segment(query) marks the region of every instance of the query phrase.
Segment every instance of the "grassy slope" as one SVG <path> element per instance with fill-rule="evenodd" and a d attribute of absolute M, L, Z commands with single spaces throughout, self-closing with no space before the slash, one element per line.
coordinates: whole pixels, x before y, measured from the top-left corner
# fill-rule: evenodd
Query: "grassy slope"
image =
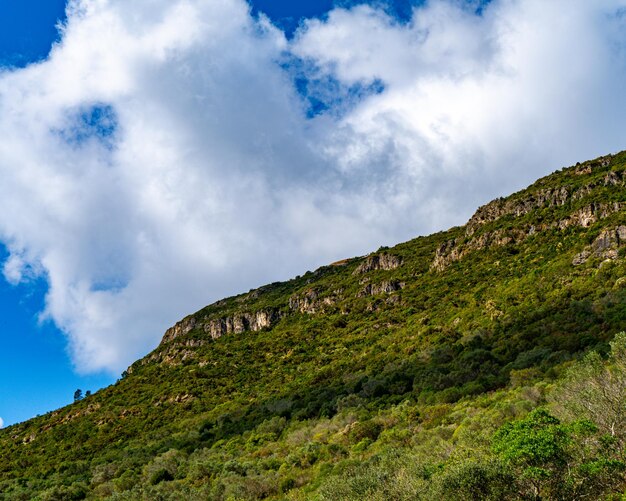
<path fill-rule="evenodd" d="M 133 365 L 132 373 L 114 385 L 74 405 L 0 431 L 0 498 L 79 499 L 83 497 L 154 498 L 156 492 L 195 492 L 212 497 L 312 496 L 327 477 L 339 474 L 354 461 L 363 462 L 389 447 L 417 448 L 416 437 L 424 434 L 439 444 L 456 414 L 490 416 L 494 425 L 516 414 L 496 410 L 501 399 L 525 409 L 542 401 L 535 381 L 550 381 L 567 362 L 589 348 L 607 351 L 607 341 L 626 324 L 626 287 L 621 286 L 625 268 L 623 257 L 607 262 L 593 255 L 584 265 L 572 266 L 572 258 L 592 243 L 604 229 L 626 224 L 623 208 L 587 227 L 549 228 L 551 222 L 560 221 L 591 204 L 626 203 L 624 184 L 605 185 L 606 173 L 626 170 L 626 153 L 620 153 L 606 167 L 596 161 L 552 174 L 506 200 L 525 200 L 542 190 L 567 187 L 570 193 L 594 186 L 581 198 L 570 197 L 563 206 L 547 204 L 520 216 L 508 215 L 482 225 L 469 237 L 464 226 L 410 241 L 383 251 L 404 260 L 400 268 L 354 274 L 363 259 L 355 259 L 214 304 L 195 314 L 198 320 L 273 309 L 285 316 L 270 329 L 225 335 L 214 342 L 200 327 L 159 347 L 154 353 Z M 494 232 L 515 235 L 513 242 L 472 251 L 440 272 L 430 269 L 436 253 L 443 243 L 457 238 L 457 247 Z M 289 297 L 302 297 L 313 288 L 321 298 L 332 298 L 321 313 L 308 314 L 290 311 Z M 361 294 L 366 284 L 405 283 L 403 290 L 371 296 Z M 519 380 L 535 384 L 532 397 L 520 396 Z M 530 226 L 544 229 L 528 236 Z"/>

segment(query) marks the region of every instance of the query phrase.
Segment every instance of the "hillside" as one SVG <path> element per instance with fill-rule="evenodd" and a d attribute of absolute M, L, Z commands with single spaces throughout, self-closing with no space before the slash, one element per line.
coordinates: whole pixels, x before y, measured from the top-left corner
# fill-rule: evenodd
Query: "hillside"
<path fill-rule="evenodd" d="M 205 307 L 168 329 L 158 349 L 133 364 L 117 383 L 72 405 L 0 431 L 0 499 L 428 499 L 596 498 L 625 489 L 621 423 L 626 425 L 626 416 L 605 422 L 592 404 L 598 390 L 588 382 L 626 381 L 622 338 L 616 334 L 626 329 L 626 151 L 557 171 L 522 191 L 480 207 L 466 225 L 326 266 L 285 282 L 271 284 Z M 550 451 L 523 453 L 534 448 L 533 436 Z M 620 409 L 626 399 L 620 392 L 614 399 Z M 589 405 L 581 405 L 578 395 L 588 395 Z"/>

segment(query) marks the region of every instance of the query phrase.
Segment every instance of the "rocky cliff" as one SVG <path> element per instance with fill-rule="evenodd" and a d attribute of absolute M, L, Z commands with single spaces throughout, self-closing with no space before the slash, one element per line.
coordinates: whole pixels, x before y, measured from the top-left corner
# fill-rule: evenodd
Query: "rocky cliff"
<path fill-rule="evenodd" d="M 287 300 L 270 307 L 256 308 L 246 305 L 260 298 L 269 289 L 266 285 L 234 300 L 237 304 L 236 311 L 228 315 L 221 314 L 220 309 L 226 302 L 220 301 L 209 307 L 210 313 L 200 312 L 185 318 L 166 331 L 160 345 L 170 345 L 166 352 L 158 352 L 147 358 L 144 362 L 185 360 L 193 356 L 187 348 L 201 346 L 208 338 L 215 340 L 227 334 L 241 334 L 249 331 L 255 332 L 270 328 L 285 317 L 296 314 L 322 314 L 331 310 L 340 302 L 349 298 L 342 288 L 329 290 L 320 286 L 306 287 L 289 296 Z M 405 283 L 397 280 L 385 280 L 371 283 L 369 276 L 371 272 L 397 270 L 403 262 L 401 257 L 385 252 L 372 254 L 352 261 L 353 275 L 365 276 L 360 283 L 365 284 L 353 297 L 374 296 L 394 293 L 404 288 Z M 181 343 L 177 342 L 193 331 L 207 335 L 204 339 L 186 340 Z M 334 268 L 348 265 L 352 260 L 346 260 L 332 264 Z M 312 275 L 319 275 L 324 273 L 322 268 Z"/>
<path fill-rule="evenodd" d="M 573 227 L 587 228 L 602 220 L 623 212 L 626 204 L 623 200 L 598 200 L 598 192 L 624 187 L 625 181 L 624 169 L 620 166 L 613 170 L 614 157 L 609 155 L 573 167 L 552 175 L 565 178 L 558 186 L 544 186 L 549 177 L 510 197 L 497 199 L 479 208 L 462 229 L 461 234 L 440 243 L 436 248 L 429 267 L 431 272 L 442 273 L 453 263 L 460 261 L 472 253 L 494 248 L 518 245 L 545 232 L 564 232 Z M 347 313 L 349 306 L 337 307 L 353 299 L 396 294 L 406 287 L 406 280 L 369 277 L 377 272 L 389 272 L 400 269 L 405 265 L 404 258 L 394 252 L 383 250 L 361 258 L 342 260 L 316 271 L 285 300 L 276 302 L 268 307 L 257 307 L 259 298 L 266 297 L 272 286 L 263 287 L 236 298 L 234 312 L 223 315 L 225 301 L 221 301 L 196 314 L 189 316 L 166 331 L 161 344 L 168 345 L 192 332 L 207 334 L 204 338 L 214 340 L 229 334 L 239 334 L 270 329 L 283 319 L 296 314 L 317 315 L 337 311 Z M 581 265 L 593 256 L 605 259 L 617 259 L 619 249 L 626 244 L 625 226 L 621 225 L 604 230 L 591 244 L 571 258 L 573 265 Z M 331 288 L 310 284 L 329 270 L 348 268 L 354 277 L 361 277 L 357 289 Z M 391 302 L 399 301 L 399 296 L 394 295 Z M 376 311 L 376 306 L 370 306 L 368 311 Z"/>
<path fill-rule="evenodd" d="M 592 199 L 598 187 L 624 187 L 624 173 L 620 171 L 608 171 L 601 178 L 579 185 L 574 184 L 552 188 L 529 189 L 516 196 L 495 200 L 479 208 L 466 224 L 463 237 L 445 241 L 438 247 L 430 269 L 441 272 L 452 263 L 460 260 L 472 252 L 494 246 L 503 246 L 518 243 L 538 233 L 553 230 L 564 230 L 572 226 L 587 228 L 598 221 L 623 210 L 625 206 L 624 202 L 596 202 Z M 577 166 L 572 175 L 589 177 L 599 170 L 603 171 L 611 165 L 611 155 Z M 500 220 L 509 217 L 514 221 L 528 215 L 534 216 L 522 222 L 514 222 L 506 227 L 484 230 L 485 227 L 491 228 Z M 556 208 L 561 210 L 551 210 L 552 214 L 545 214 L 546 210 Z"/>

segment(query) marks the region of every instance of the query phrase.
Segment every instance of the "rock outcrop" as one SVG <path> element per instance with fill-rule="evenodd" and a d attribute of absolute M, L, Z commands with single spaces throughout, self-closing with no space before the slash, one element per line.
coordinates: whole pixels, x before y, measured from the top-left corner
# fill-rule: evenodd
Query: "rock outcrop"
<path fill-rule="evenodd" d="M 617 201 L 613 203 L 593 203 L 574 212 L 567 217 L 558 221 L 534 225 L 524 228 L 499 229 L 492 232 L 486 232 L 469 239 L 452 239 L 445 242 L 438 248 L 430 268 L 436 271 L 442 271 L 453 262 L 459 261 L 471 252 L 491 247 L 499 247 L 520 242 L 537 233 L 551 229 L 563 230 L 571 226 L 588 227 L 599 220 L 607 217 L 623 209 L 623 205 Z M 582 252 L 581 255 L 574 258 L 577 264 L 582 264 Z"/>
<path fill-rule="evenodd" d="M 400 290 L 404 288 L 406 284 L 402 282 L 395 280 L 389 281 L 384 281 L 378 284 L 368 284 L 358 293 L 357 297 L 361 297 L 372 296 L 383 294 L 389 294 Z"/>
<path fill-rule="evenodd" d="M 539 190 L 522 198 L 497 199 L 479 208 L 466 224 L 466 235 L 471 236 L 483 225 L 509 215 L 520 217 L 534 210 L 548 207 L 563 206 L 570 200 L 579 200 L 590 194 L 592 190 L 598 186 L 594 181 L 575 190 L 564 186 L 559 188 Z M 579 175 L 589 174 L 597 167 L 606 167 L 610 164 L 611 156 L 586 164 L 574 172 Z M 600 184 L 607 186 L 624 185 L 623 171 L 609 171 Z"/>
<path fill-rule="evenodd" d="M 525 230 L 518 229 L 502 230 L 498 230 L 491 232 L 487 232 L 464 242 L 457 239 L 449 240 L 445 242 L 437 249 L 433 261 L 430 266 L 431 270 L 442 271 L 450 264 L 462 259 L 471 252 L 484 249 L 490 247 L 498 247 L 522 241 L 529 236 L 535 234 L 538 230 L 534 225 Z"/>
<path fill-rule="evenodd" d="M 568 217 L 559 221 L 557 225 L 559 229 L 564 229 L 570 226 L 575 226 L 588 227 L 599 220 L 607 217 L 612 214 L 620 211 L 623 205 L 618 202 L 612 203 L 594 203 L 577 210 Z"/>
<path fill-rule="evenodd" d="M 282 316 L 278 310 L 272 309 L 266 309 L 251 313 L 241 313 L 231 316 L 206 321 L 202 323 L 203 330 L 211 336 L 211 338 L 216 339 L 226 334 L 234 333 L 238 334 L 247 331 L 259 331 L 265 328 L 269 328 L 279 320 Z"/>
<path fill-rule="evenodd" d="M 618 258 L 619 252 L 619 248 L 626 246 L 626 226 L 622 225 L 615 228 L 602 231 L 592 244 L 573 257 L 572 264 L 576 266 L 584 264 L 589 258 L 594 257 L 613 260 Z"/>
<path fill-rule="evenodd" d="M 378 270 L 390 270 L 395 269 L 402 265 L 403 261 L 401 257 L 386 253 L 374 254 L 367 257 L 355 270 L 353 274 L 356 275 Z"/>
<path fill-rule="evenodd" d="M 341 300 L 343 291 L 341 290 L 335 290 L 332 294 L 322 297 L 322 291 L 316 288 L 312 288 L 298 294 L 294 295 L 289 298 L 289 309 L 294 312 L 313 314 L 322 312 L 333 306 Z"/>
<path fill-rule="evenodd" d="M 564 205 L 571 196 L 570 191 L 564 187 L 556 189 L 548 189 L 540 190 L 524 198 L 518 199 L 497 199 L 479 208 L 466 224 L 466 235 L 470 236 L 474 234 L 478 228 L 487 223 L 495 221 L 507 215 L 511 215 L 519 217 L 539 208 Z"/>
<path fill-rule="evenodd" d="M 226 334 L 235 333 L 241 333 L 247 331 L 257 331 L 270 327 L 278 321 L 282 316 L 281 312 L 276 309 L 265 309 L 254 312 L 244 312 L 219 318 L 207 318 L 199 319 L 193 316 L 186 318 L 174 326 L 167 330 L 162 340 L 162 344 L 168 343 L 185 335 L 195 328 L 200 329 L 211 336 L 211 338 L 216 339 Z M 195 340 L 188 340 L 184 345 L 192 347 L 201 345 L 202 342 Z"/>
<path fill-rule="evenodd" d="M 189 316 L 175 324 L 174 326 L 166 330 L 163 338 L 161 343 L 165 344 L 171 341 L 176 338 L 180 337 L 190 332 L 196 325 L 197 319 L 193 316 Z"/>

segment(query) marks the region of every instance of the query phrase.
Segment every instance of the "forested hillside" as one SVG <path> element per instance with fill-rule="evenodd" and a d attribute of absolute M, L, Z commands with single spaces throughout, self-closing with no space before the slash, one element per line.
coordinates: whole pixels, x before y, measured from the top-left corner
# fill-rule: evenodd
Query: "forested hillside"
<path fill-rule="evenodd" d="M 0 500 L 113 499 L 321 499 L 598 499 L 626 492 L 626 335 L 618 334 L 626 328 L 626 156 L 624 152 L 560 170 L 520 192 L 481 207 L 466 225 L 340 262 L 212 304 L 169 329 L 157 350 L 133 364 L 117 383 L 74 404 L 0 431 Z"/>

